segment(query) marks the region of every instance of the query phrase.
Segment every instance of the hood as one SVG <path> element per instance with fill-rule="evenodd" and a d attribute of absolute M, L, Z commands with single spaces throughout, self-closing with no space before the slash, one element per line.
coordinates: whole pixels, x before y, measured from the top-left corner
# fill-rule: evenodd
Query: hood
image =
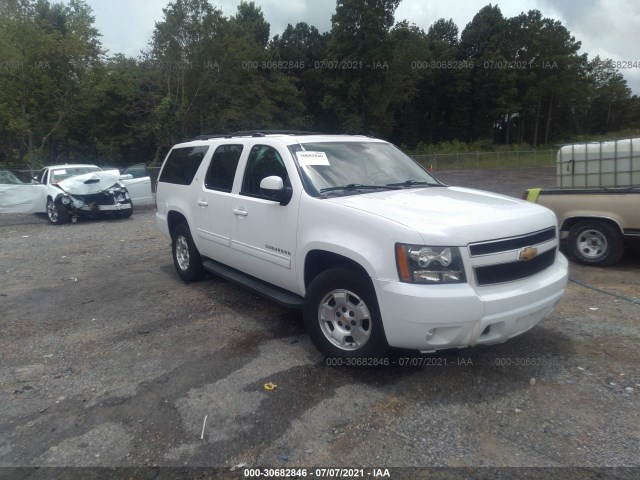
<path fill-rule="evenodd" d="M 554 213 L 541 206 L 515 198 L 478 190 L 456 187 L 431 187 L 427 188 L 377 192 L 373 193 L 332 198 L 328 201 L 375 215 L 398 223 L 421 234 L 426 244 L 439 245 L 465 246 L 469 243 L 520 235 L 554 226 L 557 222 Z"/>
<path fill-rule="evenodd" d="M 66 192 L 73 195 L 87 195 L 101 192 L 115 185 L 119 180 L 119 174 L 112 171 L 98 171 L 71 177 L 56 184 Z"/>

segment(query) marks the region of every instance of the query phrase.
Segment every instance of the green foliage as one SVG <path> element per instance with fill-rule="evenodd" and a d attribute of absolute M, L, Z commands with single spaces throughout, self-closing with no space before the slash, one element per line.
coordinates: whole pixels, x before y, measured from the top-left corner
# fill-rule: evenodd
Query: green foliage
<path fill-rule="evenodd" d="M 300 62 L 309 67 L 313 66 L 315 61 L 319 61 L 324 59 L 326 54 L 328 35 L 320 33 L 317 28 L 309 25 L 305 22 L 300 22 L 294 27 L 289 23 L 282 35 L 276 35 L 269 46 L 272 58 L 279 60 L 284 60 L 292 62 Z M 293 73 L 303 71 L 307 68 L 298 68 L 286 69 Z"/>
<path fill-rule="evenodd" d="M 468 153 L 494 151 L 492 140 L 481 140 L 470 143 L 463 142 L 459 140 L 453 140 L 448 142 L 440 142 L 436 144 L 431 144 L 419 143 L 415 149 L 411 150 L 411 153 L 417 155 L 440 154 Z M 519 149 L 528 149 L 531 147 L 520 145 Z"/>
<path fill-rule="evenodd" d="M 272 128 L 299 127 L 305 124 L 302 102 L 294 81 L 278 69 L 254 68 L 267 60 L 266 41 L 269 29 L 260 9 L 252 2 L 239 4 L 237 16 L 228 19 L 204 0 L 179 0 L 164 9 L 165 19 L 157 24 L 145 61 L 151 68 L 149 74 L 155 81 L 155 94 L 159 95 L 154 115 L 154 128 L 158 150 L 157 159 L 177 140 L 200 134 L 257 128 Z"/>
<path fill-rule="evenodd" d="M 207 0 L 174 0 L 167 4 L 145 51 L 137 58 L 104 55 L 90 7 L 81 0 L 53 3 L 49 0 L 0 0 L 0 162 L 35 166 L 67 160 L 89 161 L 101 164 L 160 162 L 173 143 L 198 135 L 248 129 L 308 129 L 340 133 L 373 133 L 424 155 L 476 152 L 501 153 L 496 158 L 509 158 L 509 149 L 538 149 L 573 140 L 607 138 L 610 132 L 640 132 L 640 103 L 613 62 L 580 53 L 580 44 L 561 23 L 532 10 L 507 19 L 496 5 L 484 6 L 461 32 L 451 19 L 440 19 L 422 27 L 394 18 L 400 0 L 337 0 L 331 31 L 326 33 L 303 21 L 270 38 L 270 26 L 256 2 L 243 0 L 229 17 Z"/>
<path fill-rule="evenodd" d="M 78 0 L 71 1 L 68 5 L 52 4 L 45 0 L 33 1 L 11 1 L 2 2 L 0 29 L 2 36 L 0 55 L 4 63 L 0 77 L 0 103 L 3 113 L 0 117 L 4 122 L 2 133 L 0 161 L 24 161 L 27 165 L 38 166 L 52 153 L 56 152 L 58 142 L 63 141 L 66 121 L 75 104 L 81 100 L 80 89 L 90 67 L 99 63 L 101 54 L 97 31 L 92 27 L 93 19 L 90 8 L 84 3 Z"/>
<path fill-rule="evenodd" d="M 269 38 L 270 25 L 265 19 L 263 14 L 261 8 L 256 6 L 254 1 L 247 2 L 243 0 L 238 4 L 236 16 L 232 18 L 242 30 L 250 35 L 258 44 L 261 48 L 265 48 L 268 44 Z"/>
<path fill-rule="evenodd" d="M 615 67 L 612 60 L 603 60 L 598 55 L 587 64 L 587 76 L 589 80 L 587 121 L 587 129 L 592 132 L 600 134 L 618 130 L 626 125 L 630 125 L 634 116 L 634 103 L 630 101 L 631 93 L 621 73 Z"/>
<path fill-rule="evenodd" d="M 390 109 L 392 98 L 387 98 L 389 73 L 393 47 L 390 32 L 394 22 L 394 14 L 400 0 L 338 0 L 335 14 L 332 17 L 331 37 L 328 44 L 328 53 L 331 60 L 337 63 L 338 68 L 326 76 L 326 91 L 322 106 L 326 112 L 338 119 L 343 131 L 350 133 L 372 133 L 379 136 L 390 137 L 393 121 Z"/>
<path fill-rule="evenodd" d="M 430 41 L 434 43 L 441 42 L 451 47 L 457 47 L 459 43 L 459 31 L 457 26 L 453 21 L 453 19 L 446 20 L 442 18 L 429 27 L 427 35 Z"/>
<path fill-rule="evenodd" d="M 565 138 L 558 142 L 558 144 L 565 144 L 585 142 L 595 142 L 619 140 L 620 139 L 636 138 L 640 137 L 640 127 L 636 127 L 617 131 L 611 131 L 604 134 L 574 135 Z"/>
<path fill-rule="evenodd" d="M 317 68 L 327 57 L 327 46 L 329 34 L 321 34 L 318 29 L 303 22 L 294 25 L 288 24 L 282 35 L 276 35 L 269 44 L 267 54 L 269 61 L 283 62 L 280 71 L 292 80 L 299 93 L 299 98 L 305 108 L 300 112 L 301 117 L 295 119 L 294 123 L 322 131 L 330 131 L 335 126 L 335 120 L 332 116 L 327 114 L 322 105 L 325 91 L 325 80 L 322 70 Z"/>
<path fill-rule="evenodd" d="M 394 13 L 401 0 L 338 0 L 335 14 L 331 17 L 332 25 L 330 45 L 330 51 L 340 59 L 350 59 L 364 62 L 368 64 L 372 62 L 384 60 L 389 52 L 388 39 L 389 32 L 394 23 Z"/>

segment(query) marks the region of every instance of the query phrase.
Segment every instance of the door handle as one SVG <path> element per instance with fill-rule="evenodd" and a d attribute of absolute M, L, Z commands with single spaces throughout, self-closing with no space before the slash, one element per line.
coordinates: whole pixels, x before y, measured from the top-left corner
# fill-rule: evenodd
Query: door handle
<path fill-rule="evenodd" d="M 197 204 L 202 207 L 206 207 L 208 206 L 208 202 L 200 200 L 199 201 L 198 199 Z"/>
<path fill-rule="evenodd" d="M 241 209 L 233 209 L 233 213 L 238 216 L 241 216 L 246 217 L 248 214 L 249 213 L 245 210 Z"/>

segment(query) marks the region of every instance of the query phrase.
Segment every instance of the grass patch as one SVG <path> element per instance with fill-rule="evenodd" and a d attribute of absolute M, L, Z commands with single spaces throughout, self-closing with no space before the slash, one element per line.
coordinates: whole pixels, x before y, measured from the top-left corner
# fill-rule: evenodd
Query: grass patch
<path fill-rule="evenodd" d="M 519 168 L 544 167 L 555 166 L 556 160 L 557 150 L 533 151 L 506 151 L 462 153 L 431 154 L 423 155 L 412 155 L 413 158 L 426 168 L 431 168 L 434 170 L 459 170 L 482 169 L 504 169 Z"/>

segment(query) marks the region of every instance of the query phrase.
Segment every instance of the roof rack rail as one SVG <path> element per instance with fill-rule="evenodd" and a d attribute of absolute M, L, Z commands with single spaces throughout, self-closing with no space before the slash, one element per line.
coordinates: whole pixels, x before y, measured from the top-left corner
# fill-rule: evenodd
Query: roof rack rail
<path fill-rule="evenodd" d="M 202 135 L 196 136 L 191 140 L 206 140 L 220 138 L 230 138 L 243 136 L 258 137 L 264 137 L 267 135 L 319 135 L 323 132 L 293 130 L 249 130 L 245 131 L 238 131 L 224 134 Z"/>

